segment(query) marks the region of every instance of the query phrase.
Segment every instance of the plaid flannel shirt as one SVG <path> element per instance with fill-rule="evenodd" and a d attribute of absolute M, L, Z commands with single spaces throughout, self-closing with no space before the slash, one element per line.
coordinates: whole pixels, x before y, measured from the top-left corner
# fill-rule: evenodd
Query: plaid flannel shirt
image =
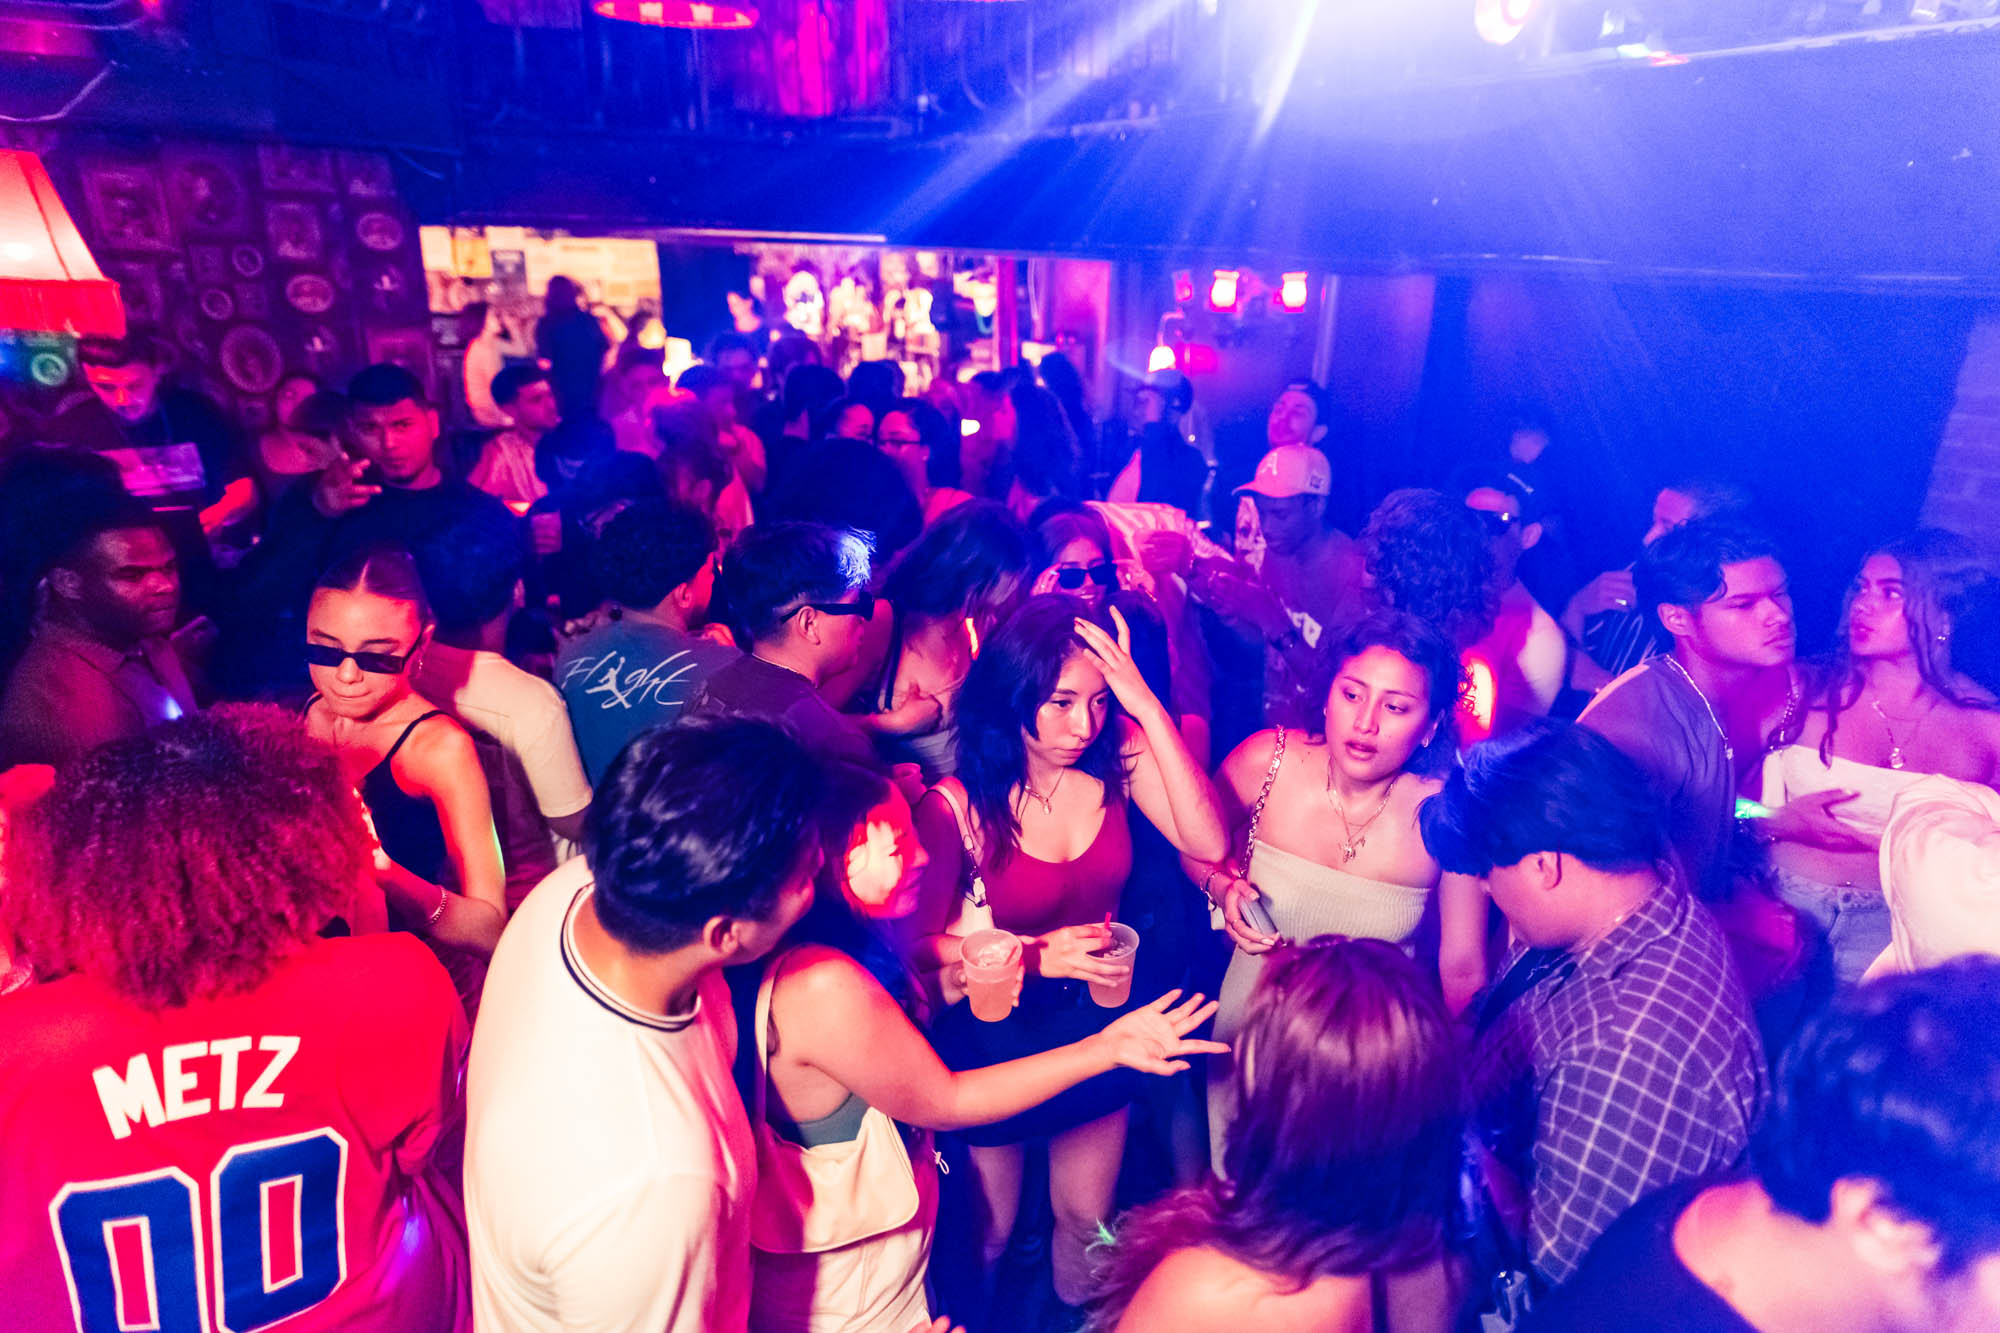
<path fill-rule="evenodd" d="M 1488 1024 L 1474 1048 L 1471 1073 L 1480 1126 L 1501 1160 L 1518 1174 L 1529 1195 L 1527 1254 L 1538 1275 L 1553 1286 L 1573 1274 L 1590 1246 L 1626 1208 L 1661 1186 L 1729 1167 L 1740 1159 L 1765 1103 L 1768 1078 L 1761 1043 L 1722 935 L 1707 911 L 1674 886 L 1665 884 L 1594 946 L 1559 963 Z M 1505 1122 L 1511 1106 L 1515 1120 L 1511 1151 Z"/>

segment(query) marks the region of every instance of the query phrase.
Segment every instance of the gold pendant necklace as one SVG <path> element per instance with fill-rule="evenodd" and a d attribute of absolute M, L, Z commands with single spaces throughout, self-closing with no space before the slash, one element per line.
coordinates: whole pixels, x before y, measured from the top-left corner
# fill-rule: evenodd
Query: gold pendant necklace
<path fill-rule="evenodd" d="M 1396 783 L 1401 776 L 1400 772 L 1391 778 L 1376 809 L 1356 828 L 1350 821 L 1342 800 L 1332 787 L 1333 758 L 1329 745 L 1327 788 L 1327 795 L 1341 821 L 1344 837 L 1341 846 L 1342 864 L 1351 863 L 1365 845 L 1367 831 L 1386 809 Z"/>
<path fill-rule="evenodd" d="M 1024 796 L 1033 800 L 1043 808 L 1045 814 L 1053 814 L 1053 801 L 1063 779 L 1069 770 L 1063 767 L 1059 772 L 1048 793 L 1044 795 L 1034 790 L 1024 778 L 1021 784 L 1021 790 Z"/>

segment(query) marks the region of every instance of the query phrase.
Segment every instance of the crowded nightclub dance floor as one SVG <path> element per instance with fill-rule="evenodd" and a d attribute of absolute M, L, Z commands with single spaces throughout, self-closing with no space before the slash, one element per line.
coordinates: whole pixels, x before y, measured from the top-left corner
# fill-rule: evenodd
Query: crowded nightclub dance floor
<path fill-rule="evenodd" d="M 12 1333 L 1670 1333 L 2000 1333 L 2000 293 L 2000 35 L 1991 1 L 1717 7 L 1516 0 L 1377 7 L 1228 1 L 461 0 L 354 7 L 335 0 L 0 0 L 0 1327 Z"/>

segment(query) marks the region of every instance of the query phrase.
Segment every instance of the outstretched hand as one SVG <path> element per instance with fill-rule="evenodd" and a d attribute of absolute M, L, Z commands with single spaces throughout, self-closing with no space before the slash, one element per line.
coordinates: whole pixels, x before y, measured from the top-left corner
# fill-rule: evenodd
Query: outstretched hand
<path fill-rule="evenodd" d="M 1226 1054 L 1230 1048 L 1224 1043 L 1205 1040 L 1189 1040 L 1186 1035 L 1208 1021 L 1217 1010 L 1217 1003 L 1197 993 L 1181 1001 L 1182 992 L 1176 988 L 1148 1005 L 1121 1016 L 1099 1033 L 1099 1039 L 1107 1043 L 1111 1057 L 1117 1064 L 1137 1071 L 1166 1076 L 1188 1069 L 1186 1057 L 1199 1054 Z"/>

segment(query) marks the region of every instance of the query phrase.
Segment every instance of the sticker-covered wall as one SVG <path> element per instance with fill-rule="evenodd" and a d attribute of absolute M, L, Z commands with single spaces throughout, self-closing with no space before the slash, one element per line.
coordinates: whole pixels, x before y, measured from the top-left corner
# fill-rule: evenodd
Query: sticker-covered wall
<path fill-rule="evenodd" d="M 363 364 L 384 359 L 405 364 L 436 390 L 417 226 L 400 198 L 388 158 L 380 153 L 266 143 L 117 138 L 85 131 L 0 131 L 0 145 L 37 152 L 105 273 L 119 284 L 130 327 L 153 335 L 176 350 L 180 377 L 210 394 L 253 432 L 270 423 L 273 392 L 287 374 L 308 371 L 335 385 Z"/>

